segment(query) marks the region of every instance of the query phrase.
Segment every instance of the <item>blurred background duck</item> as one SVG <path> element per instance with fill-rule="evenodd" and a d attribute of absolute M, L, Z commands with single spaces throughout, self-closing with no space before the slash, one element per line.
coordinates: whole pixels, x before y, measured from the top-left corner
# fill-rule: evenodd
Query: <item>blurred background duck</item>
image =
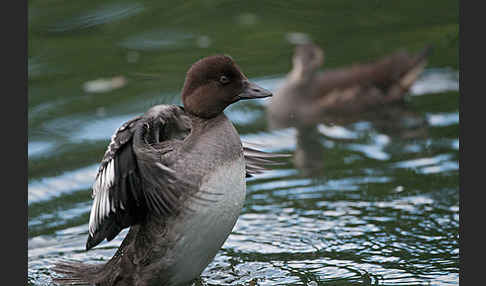
<path fill-rule="evenodd" d="M 279 128 L 307 126 L 317 123 L 344 124 L 357 121 L 367 114 L 374 114 L 376 110 L 383 109 L 384 105 L 395 103 L 403 103 L 404 96 L 425 68 L 430 47 L 426 48 L 419 53 L 411 54 L 405 51 L 398 51 L 372 62 L 324 71 L 318 70 L 324 64 L 324 53 L 321 47 L 309 42 L 296 45 L 293 61 L 293 67 L 291 71 L 286 77 L 283 85 L 278 88 L 267 109 L 269 124 L 271 128 Z"/>
<path fill-rule="evenodd" d="M 310 42 L 297 44 L 292 61 L 294 67 L 286 77 L 283 84 L 277 89 L 267 108 L 268 123 L 271 129 L 296 127 L 296 149 L 294 153 L 294 164 L 301 170 L 304 175 L 309 175 L 315 172 L 320 173 L 325 164 L 323 156 L 325 149 L 322 143 L 325 136 L 317 128 L 318 124 L 322 123 L 330 125 L 346 125 L 365 120 L 371 122 L 378 131 L 394 137 L 406 139 L 427 135 L 427 122 L 423 115 L 418 114 L 407 108 L 405 97 L 411 87 L 425 68 L 431 48 L 427 47 L 417 54 L 411 54 L 402 50 L 393 53 L 371 62 L 322 71 L 318 70 L 324 64 L 324 52 L 320 47 Z"/>

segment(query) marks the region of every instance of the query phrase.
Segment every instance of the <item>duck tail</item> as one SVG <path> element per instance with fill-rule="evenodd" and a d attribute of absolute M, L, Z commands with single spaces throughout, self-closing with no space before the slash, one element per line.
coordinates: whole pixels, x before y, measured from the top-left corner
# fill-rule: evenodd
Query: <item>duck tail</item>
<path fill-rule="evenodd" d="M 413 56 L 404 51 L 397 52 L 390 57 L 388 63 L 390 65 L 389 74 L 386 80 L 376 85 L 383 87 L 386 95 L 385 99 L 388 103 L 402 99 L 424 70 L 427 63 L 427 59 L 432 50 L 432 46 L 428 45 L 421 51 Z"/>
<path fill-rule="evenodd" d="M 73 261 L 62 261 L 56 263 L 52 270 L 62 276 L 53 278 L 53 282 L 59 285 L 97 285 L 104 286 L 111 285 L 110 281 L 113 276 L 113 271 L 109 271 L 107 264 L 86 264 L 81 262 Z"/>
<path fill-rule="evenodd" d="M 411 86 L 417 79 L 424 70 L 427 63 L 427 57 L 431 54 L 432 50 L 432 45 L 427 46 L 420 52 L 413 57 L 410 67 L 401 77 L 399 83 L 403 90 L 408 90 Z"/>

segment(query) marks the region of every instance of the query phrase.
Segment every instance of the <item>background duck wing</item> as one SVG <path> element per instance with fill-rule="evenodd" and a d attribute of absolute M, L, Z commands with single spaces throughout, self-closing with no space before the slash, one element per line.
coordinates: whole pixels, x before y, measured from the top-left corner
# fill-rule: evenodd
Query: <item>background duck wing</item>
<path fill-rule="evenodd" d="M 317 82 L 317 90 L 316 95 L 320 97 L 317 105 L 328 110 L 358 112 L 369 107 L 373 106 L 401 100 L 405 94 L 424 69 L 431 47 L 427 47 L 420 52 L 415 54 L 410 54 L 405 51 L 398 51 L 383 57 L 376 61 L 364 64 L 358 64 L 348 67 L 340 68 L 323 72 L 319 76 Z"/>

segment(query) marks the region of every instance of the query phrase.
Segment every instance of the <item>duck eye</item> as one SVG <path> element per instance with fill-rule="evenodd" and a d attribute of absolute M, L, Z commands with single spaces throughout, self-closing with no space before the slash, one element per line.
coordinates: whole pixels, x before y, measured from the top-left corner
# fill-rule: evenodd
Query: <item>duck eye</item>
<path fill-rule="evenodd" d="M 219 82 L 224 85 L 225 84 L 229 83 L 229 81 L 230 81 L 228 77 L 223 75 L 223 76 L 220 77 Z"/>

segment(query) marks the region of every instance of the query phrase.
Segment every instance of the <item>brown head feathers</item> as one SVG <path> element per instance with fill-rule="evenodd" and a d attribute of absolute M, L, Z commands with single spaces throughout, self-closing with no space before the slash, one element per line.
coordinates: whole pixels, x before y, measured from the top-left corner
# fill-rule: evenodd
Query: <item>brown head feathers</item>
<path fill-rule="evenodd" d="M 203 118 L 211 118 L 220 114 L 229 105 L 239 100 L 271 96 L 271 93 L 250 82 L 230 56 L 223 55 L 216 55 L 203 58 L 194 63 L 188 71 L 186 77 L 182 93 L 182 101 L 186 111 L 196 116 Z"/>

